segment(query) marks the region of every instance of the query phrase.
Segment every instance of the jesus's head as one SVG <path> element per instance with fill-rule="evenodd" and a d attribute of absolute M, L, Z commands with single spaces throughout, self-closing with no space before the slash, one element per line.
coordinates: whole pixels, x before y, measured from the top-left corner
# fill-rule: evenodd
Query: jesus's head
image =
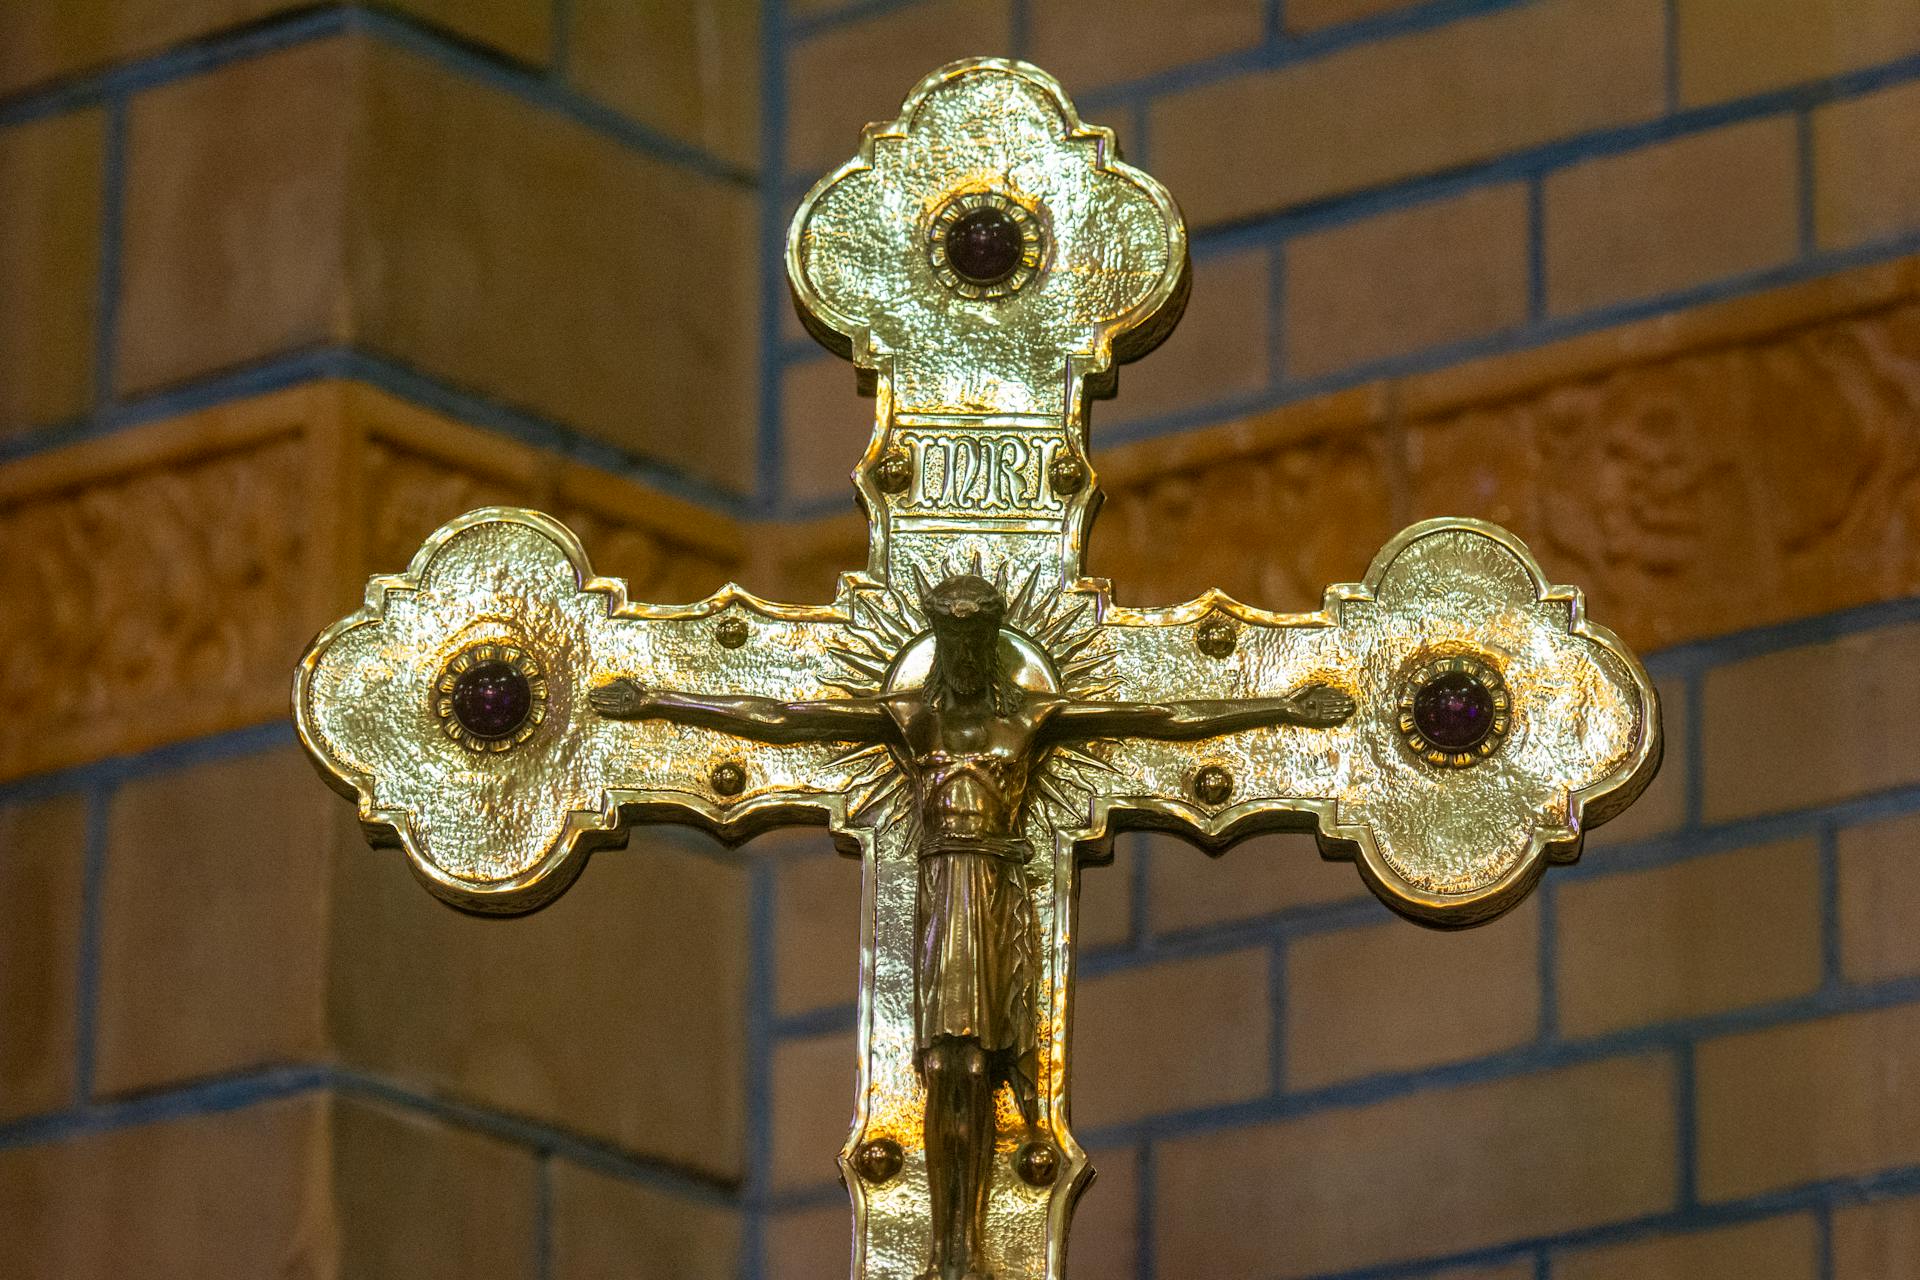
<path fill-rule="evenodd" d="M 1006 600 L 990 581 L 971 573 L 949 576 L 932 589 L 922 601 L 934 636 L 935 651 L 929 684 L 944 684 L 944 690 L 963 697 L 976 696 L 999 683 L 999 635 L 1006 611 Z"/>

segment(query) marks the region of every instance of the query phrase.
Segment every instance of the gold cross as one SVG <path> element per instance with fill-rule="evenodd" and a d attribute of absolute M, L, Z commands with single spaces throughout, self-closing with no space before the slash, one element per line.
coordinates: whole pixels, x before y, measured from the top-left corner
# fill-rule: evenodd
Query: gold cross
<path fill-rule="evenodd" d="M 1659 707 L 1640 663 L 1505 531 L 1475 520 L 1428 520 L 1390 541 L 1359 583 L 1331 587 L 1316 613 L 1272 614 L 1216 593 L 1164 609 L 1123 607 L 1080 564 L 1099 494 L 1087 452 L 1087 398 L 1112 393 L 1117 363 L 1146 353 L 1178 320 L 1189 278 L 1185 228 L 1166 190 L 1121 160 L 1110 131 L 1083 124 L 1055 80 L 1026 63 L 970 59 L 929 75 L 891 123 L 867 127 L 858 154 L 810 191 L 792 223 L 786 263 L 799 311 L 817 337 L 854 361 L 877 398 L 875 433 L 852 477 L 871 524 L 870 559 L 826 606 L 779 605 L 731 585 L 693 606 L 642 605 L 593 572 L 577 539 L 544 514 L 498 507 L 465 514 L 431 536 L 402 575 L 373 579 L 363 608 L 321 633 L 297 671 L 294 708 L 302 740 L 379 843 L 399 845 L 431 891 L 472 912 L 526 912 L 566 888 L 593 848 L 622 843 L 634 821 L 688 821 L 733 840 L 781 823 L 824 822 L 865 865 L 857 1113 L 840 1161 L 855 1206 L 854 1280 L 1051 1280 L 1062 1275 L 1070 1207 L 1092 1171 L 1066 1123 L 1076 875 L 1125 825 L 1172 829 L 1213 847 L 1271 828 L 1316 830 L 1324 856 L 1349 859 L 1388 906 L 1431 926 L 1475 925 L 1516 905 L 1550 862 L 1576 858 L 1584 831 L 1625 808 L 1651 778 L 1660 757 Z"/>

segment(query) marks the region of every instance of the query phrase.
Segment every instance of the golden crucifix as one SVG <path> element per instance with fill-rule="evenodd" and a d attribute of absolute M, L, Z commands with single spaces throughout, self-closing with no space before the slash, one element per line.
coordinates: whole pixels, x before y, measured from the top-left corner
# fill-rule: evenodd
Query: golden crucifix
<path fill-rule="evenodd" d="M 431 891 L 471 912 L 527 912 L 567 887 L 593 848 L 623 843 L 633 821 L 688 821 L 735 840 L 784 822 L 824 822 L 865 865 L 856 1117 L 839 1159 L 854 1201 L 854 1280 L 1058 1280 L 1072 1204 L 1092 1173 L 1066 1122 L 1076 874 L 1124 825 L 1168 828 L 1215 847 L 1261 830 L 1317 830 L 1324 856 L 1354 860 L 1373 891 L 1400 913 L 1442 928 L 1484 922 L 1518 903 L 1549 862 L 1576 858 L 1584 831 L 1630 804 L 1659 764 L 1659 708 L 1641 665 L 1504 530 L 1473 520 L 1428 520 L 1389 542 L 1360 583 L 1332 587 L 1317 613 L 1273 615 L 1218 594 L 1160 610 L 1120 606 L 1080 562 L 1099 494 L 1087 455 L 1087 398 L 1113 393 L 1116 365 L 1156 346 L 1177 320 L 1189 281 L 1184 225 L 1164 188 L 1120 159 L 1110 132 L 1083 124 L 1055 80 L 1025 63 L 980 59 L 943 67 L 916 87 L 896 121 L 867 128 L 858 155 L 810 191 L 792 223 L 786 262 L 798 309 L 813 333 L 855 363 L 877 398 L 875 432 L 853 478 L 871 527 L 869 560 L 826 606 L 778 605 L 730 585 L 693 606 L 631 603 L 621 583 L 594 576 L 575 537 L 539 512 L 494 507 L 461 516 L 431 536 L 403 575 L 373 579 L 363 609 L 322 632 L 296 673 L 295 714 L 304 743 L 378 844 L 399 845 Z"/>

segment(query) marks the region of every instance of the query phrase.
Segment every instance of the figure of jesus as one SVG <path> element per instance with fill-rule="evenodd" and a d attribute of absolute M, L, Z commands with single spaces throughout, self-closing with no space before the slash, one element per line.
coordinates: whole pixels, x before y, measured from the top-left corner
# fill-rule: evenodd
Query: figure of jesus
<path fill-rule="evenodd" d="M 1037 1032 L 1033 1015 L 1035 916 L 1025 865 L 1033 849 L 1023 834 L 1030 777 L 1053 742 L 1119 737 L 1198 738 L 1264 725 L 1334 726 L 1351 716 L 1354 702 L 1339 689 L 1315 683 L 1284 697 L 1154 703 L 1082 700 L 1024 688 L 1003 668 L 1000 636 L 1008 604 L 994 584 L 975 574 L 958 574 L 941 581 L 922 602 L 933 637 L 932 660 L 923 684 L 868 696 L 792 702 L 749 696 L 716 696 L 647 687 L 625 677 L 605 683 L 589 695 L 599 715 L 624 719 L 661 718 L 777 743 L 805 741 L 885 742 L 912 785 L 918 867 L 915 967 L 917 1069 L 926 1088 L 925 1138 L 933 1227 L 930 1266 L 920 1280 L 989 1280 L 981 1245 L 992 1172 L 995 1131 L 994 1094 L 1003 1082 L 1013 1090 L 1031 1131 L 1038 1131 Z"/>

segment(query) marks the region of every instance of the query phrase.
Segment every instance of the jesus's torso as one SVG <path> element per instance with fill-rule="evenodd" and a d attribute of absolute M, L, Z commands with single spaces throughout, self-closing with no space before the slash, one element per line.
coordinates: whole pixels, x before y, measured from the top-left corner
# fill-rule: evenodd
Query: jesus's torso
<path fill-rule="evenodd" d="M 905 746 L 904 758 L 914 786 L 924 851 L 957 851 L 973 843 L 988 849 L 1019 838 L 1039 731 L 1051 707 L 1031 699 L 1009 715 L 984 710 L 937 708 L 918 698 L 895 709 Z"/>

